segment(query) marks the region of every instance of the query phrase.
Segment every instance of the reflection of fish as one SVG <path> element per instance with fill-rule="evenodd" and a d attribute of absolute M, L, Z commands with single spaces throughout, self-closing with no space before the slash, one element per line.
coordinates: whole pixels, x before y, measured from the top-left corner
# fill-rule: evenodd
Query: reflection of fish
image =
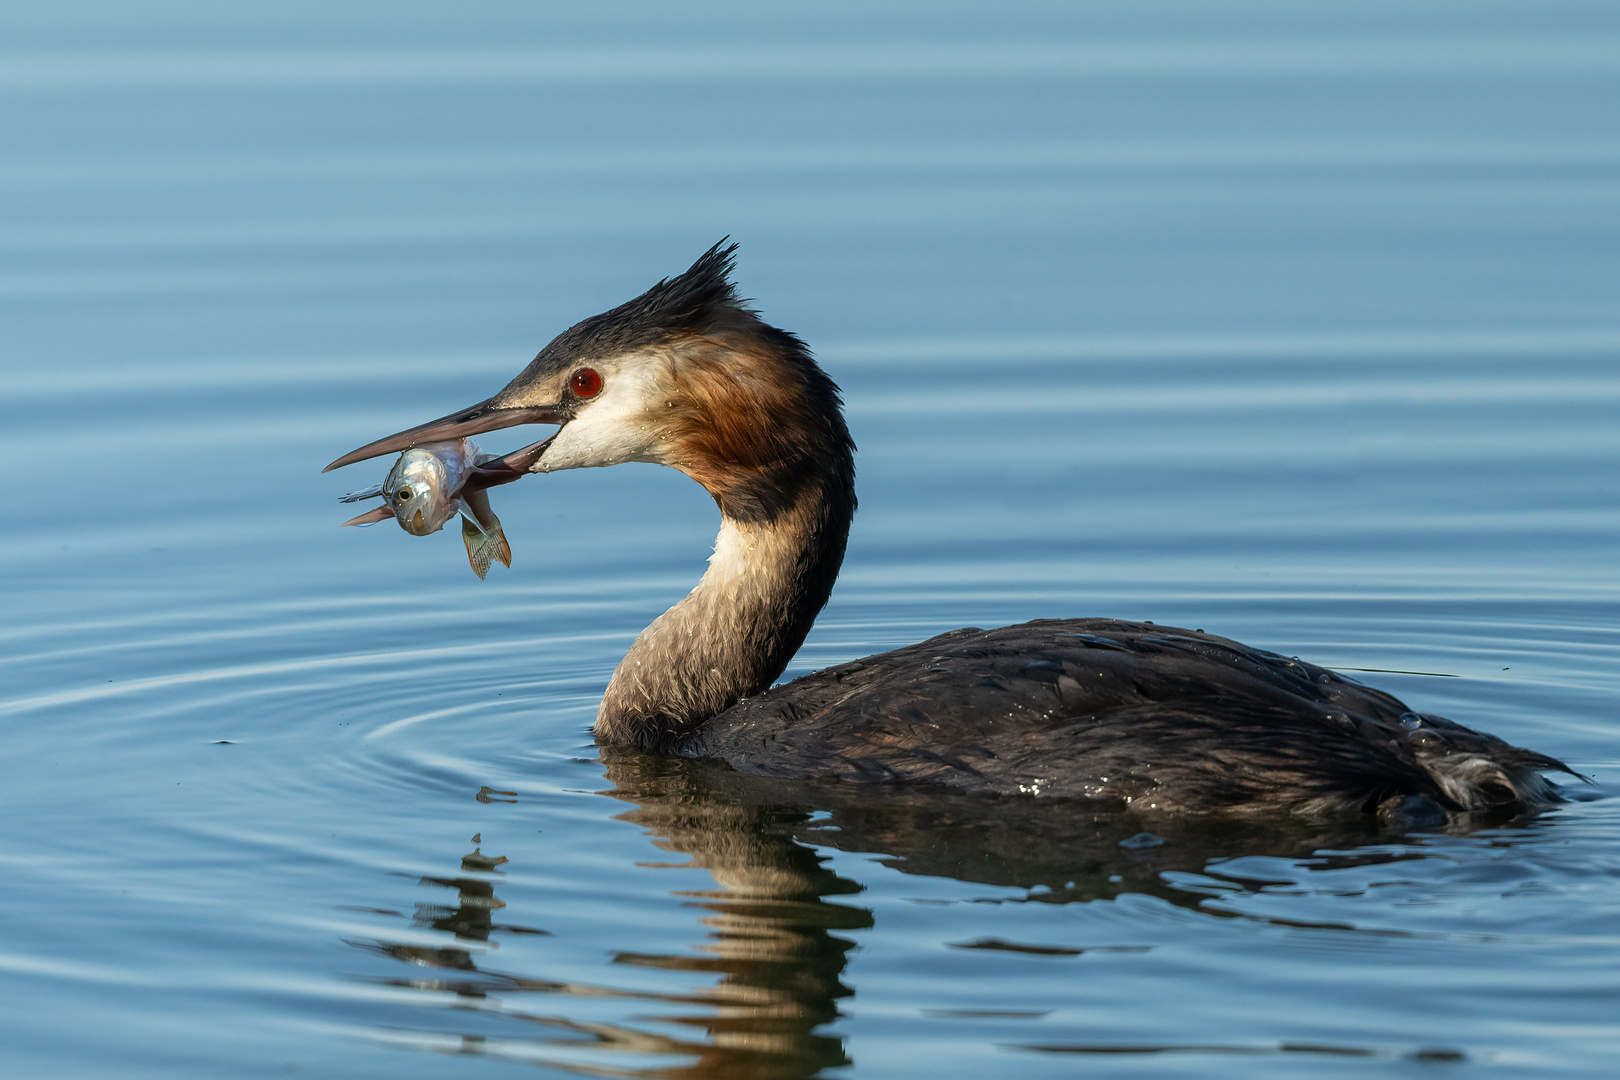
<path fill-rule="evenodd" d="M 462 534 L 471 567 L 481 580 L 495 559 L 510 567 L 510 548 L 499 521 L 490 506 L 487 491 L 493 476 L 480 466 L 506 467 L 506 459 L 481 454 L 476 444 L 464 439 L 420 445 L 404 451 L 381 484 L 342 497 L 343 503 L 381 496 L 385 504 L 342 524 L 367 525 L 393 516 L 404 530 L 414 535 L 427 535 L 437 531 L 458 512 L 462 515 Z M 502 474 L 494 483 L 515 477 Z"/>

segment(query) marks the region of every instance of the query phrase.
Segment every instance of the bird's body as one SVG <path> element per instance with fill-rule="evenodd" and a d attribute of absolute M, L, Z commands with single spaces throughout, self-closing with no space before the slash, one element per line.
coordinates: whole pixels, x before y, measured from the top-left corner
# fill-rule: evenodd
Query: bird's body
<path fill-rule="evenodd" d="M 935 784 L 998 795 L 1093 800 L 1167 812 L 1392 813 L 1420 805 L 1439 813 L 1542 804 L 1557 797 L 1538 772 L 1567 769 L 1560 762 L 1402 705 L 1394 698 L 1318 667 L 1197 632 L 1109 620 L 1045 620 L 990 631 L 962 630 L 771 688 L 801 644 L 836 580 L 855 506 L 853 452 L 837 389 L 798 339 L 763 322 L 739 300 L 728 278 L 732 250 L 715 247 L 684 274 L 561 334 L 504 390 L 484 403 L 355 450 L 330 468 L 415 445 L 526 423 L 560 424 L 555 436 L 521 454 L 535 473 L 644 460 L 677 467 L 709 490 L 722 514 L 722 526 L 709 569 L 695 589 L 643 631 L 613 675 L 597 715 L 598 740 L 680 755 L 722 759 L 740 772 L 769 776 Z"/>
<path fill-rule="evenodd" d="M 723 759 L 744 774 L 886 782 L 923 782 L 994 794 L 1089 800 L 1159 811 L 1407 812 L 1412 799 L 1470 811 L 1552 797 L 1537 770 L 1563 768 L 1559 762 L 1432 715 L 1412 713 L 1398 699 L 1326 669 L 1198 631 L 1107 619 L 1040 620 L 991 630 L 961 629 L 917 644 L 814 673 L 737 704 L 670 747 L 680 755 Z"/>

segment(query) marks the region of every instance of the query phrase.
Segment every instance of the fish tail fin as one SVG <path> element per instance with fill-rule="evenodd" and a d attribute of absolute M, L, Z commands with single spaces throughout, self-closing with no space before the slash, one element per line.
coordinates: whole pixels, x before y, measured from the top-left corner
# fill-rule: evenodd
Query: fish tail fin
<path fill-rule="evenodd" d="M 477 524 L 464 516 L 461 520 L 463 539 L 471 568 L 480 580 L 484 580 L 491 564 L 494 552 L 490 536 L 479 528 Z"/>
<path fill-rule="evenodd" d="M 500 522 L 490 506 L 486 490 L 464 491 L 462 498 L 464 513 L 462 519 L 462 532 L 471 567 L 480 580 L 484 579 L 492 562 L 497 559 L 505 566 L 510 567 L 511 551 Z"/>
<path fill-rule="evenodd" d="M 505 567 L 509 568 L 511 564 L 511 552 L 509 544 L 502 528 L 497 521 L 494 529 L 496 542 L 495 555 Z"/>

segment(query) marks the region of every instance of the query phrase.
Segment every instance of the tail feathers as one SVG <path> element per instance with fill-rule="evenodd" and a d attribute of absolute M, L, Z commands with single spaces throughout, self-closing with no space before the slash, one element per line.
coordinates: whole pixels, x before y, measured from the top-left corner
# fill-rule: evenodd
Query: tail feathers
<path fill-rule="evenodd" d="M 1429 713 L 1404 713 L 1401 718 L 1401 736 L 1417 765 L 1427 772 L 1444 795 L 1461 811 L 1470 812 L 1520 806 L 1531 810 L 1564 801 L 1557 788 L 1541 774 L 1560 771 L 1587 782 L 1584 777 L 1556 758 L 1509 744 L 1499 738 Z"/>
<path fill-rule="evenodd" d="M 1560 771 L 1584 780 L 1588 779 L 1556 759 L 1514 747 L 1503 746 L 1504 754 L 1455 753 L 1420 759 L 1421 764 L 1448 797 L 1464 811 L 1482 811 L 1518 804 L 1530 810 L 1564 802 L 1557 788 L 1541 774 L 1546 771 Z"/>

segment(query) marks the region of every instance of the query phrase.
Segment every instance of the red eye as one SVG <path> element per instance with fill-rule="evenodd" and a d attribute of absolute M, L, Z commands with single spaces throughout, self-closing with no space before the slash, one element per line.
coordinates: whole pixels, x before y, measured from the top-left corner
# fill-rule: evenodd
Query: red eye
<path fill-rule="evenodd" d="M 602 389 L 603 383 L 601 375 L 593 369 L 587 368 L 581 368 L 572 373 L 569 379 L 569 387 L 573 394 L 582 399 L 591 398 L 599 394 Z"/>

